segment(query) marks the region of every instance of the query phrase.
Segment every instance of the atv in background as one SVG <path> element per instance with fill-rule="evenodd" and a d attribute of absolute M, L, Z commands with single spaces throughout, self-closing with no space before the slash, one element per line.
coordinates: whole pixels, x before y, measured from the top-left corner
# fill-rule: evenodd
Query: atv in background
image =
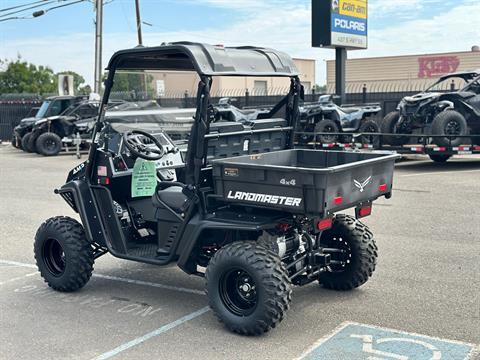
<path fill-rule="evenodd" d="M 30 133 L 34 125 L 38 120 L 53 116 L 56 116 L 61 114 L 73 104 L 86 100 L 88 96 L 53 96 L 55 97 L 50 97 L 45 100 L 40 107 L 34 117 L 23 118 L 20 122 L 20 124 L 15 127 L 12 142 L 16 144 L 16 147 L 28 152 L 34 152 L 34 148 L 29 147 L 35 143 L 30 142 Z"/>
<path fill-rule="evenodd" d="M 441 146 L 454 146 L 465 145 L 470 142 L 466 136 L 473 134 L 480 134 L 480 68 L 479 70 L 453 73 L 444 76 L 423 92 L 416 95 L 403 98 L 399 104 L 396 111 L 386 115 L 381 126 L 382 133 L 389 134 L 400 134 L 396 136 L 385 136 L 383 141 L 387 144 L 399 146 L 407 144 L 410 140 L 408 134 L 415 134 L 436 135 L 432 139 L 432 143 Z M 460 90 L 448 90 L 460 84 Z"/>
<path fill-rule="evenodd" d="M 29 149 L 33 150 L 42 155 L 47 156 L 53 156 L 58 154 L 61 150 L 64 142 L 72 143 L 74 137 L 84 137 L 85 133 L 89 139 L 91 134 L 88 134 L 89 124 L 93 124 L 94 118 L 98 115 L 99 109 L 99 101 L 83 101 L 83 102 L 71 105 L 62 115 L 45 118 L 37 121 L 29 134 L 28 145 Z"/>
<path fill-rule="evenodd" d="M 333 143 L 338 141 L 341 133 L 364 133 L 367 135 L 362 135 L 362 142 L 367 143 L 373 142 L 379 137 L 369 137 L 367 133 L 379 133 L 380 131 L 378 124 L 370 118 L 380 112 L 381 108 L 379 104 L 367 104 L 359 106 L 339 106 L 334 101 L 335 97 L 331 95 L 321 95 L 317 103 L 306 104 L 300 109 L 301 113 L 301 117 L 299 123 L 299 131 L 307 133 L 321 133 L 313 138 L 311 135 L 305 134 L 300 137 L 301 142 L 307 143 L 313 140 L 322 143 Z"/>

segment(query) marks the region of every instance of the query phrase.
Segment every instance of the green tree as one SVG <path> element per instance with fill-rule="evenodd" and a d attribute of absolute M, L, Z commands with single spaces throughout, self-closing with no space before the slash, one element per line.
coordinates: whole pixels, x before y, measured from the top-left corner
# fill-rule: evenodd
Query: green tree
<path fill-rule="evenodd" d="M 318 94 L 322 94 L 326 93 L 327 89 L 327 86 L 325 85 L 319 86 L 321 85 L 316 84 L 314 87 L 316 93 Z"/>
<path fill-rule="evenodd" d="M 52 69 L 47 66 L 37 65 L 32 64 L 25 61 L 20 56 L 15 60 L 0 60 L 0 68 L 5 69 L 0 71 L 0 94 L 11 93 L 27 93 L 42 94 L 57 93 L 58 89 L 58 74 L 65 74 L 72 75 L 74 79 L 74 89 L 77 94 L 89 94 L 91 90 L 90 86 L 85 84 L 85 79 L 77 73 L 72 71 L 63 71 L 55 74 Z"/>
<path fill-rule="evenodd" d="M 52 69 L 45 66 L 37 66 L 22 60 L 20 56 L 14 61 L 0 60 L 0 66 L 6 70 L 0 72 L 0 94 L 7 93 L 33 93 L 40 94 L 56 92 L 57 87 L 56 78 Z"/>

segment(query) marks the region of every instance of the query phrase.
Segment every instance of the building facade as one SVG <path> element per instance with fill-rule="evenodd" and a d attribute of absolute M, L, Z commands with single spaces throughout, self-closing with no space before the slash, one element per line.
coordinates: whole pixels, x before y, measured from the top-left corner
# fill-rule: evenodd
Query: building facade
<path fill-rule="evenodd" d="M 290 83 L 288 78 L 274 77 L 224 77 L 214 77 L 211 92 L 213 96 L 243 96 L 247 90 L 251 96 L 260 95 L 273 95 L 285 93 L 288 90 Z M 166 98 L 182 96 L 186 93 L 192 95 L 196 93 L 198 81 L 198 76 L 195 72 L 183 71 L 162 71 L 153 74 L 154 87 L 157 92 L 157 96 Z M 315 84 L 315 60 L 307 59 L 293 59 L 296 66 L 300 74 L 300 79 L 305 88 L 305 93 L 310 93 Z"/>
<path fill-rule="evenodd" d="M 480 50 L 476 45 L 471 51 L 434 54 L 365 58 L 347 60 L 346 69 L 346 93 L 360 93 L 365 85 L 368 92 L 392 92 L 421 91 L 433 83 L 441 76 L 451 72 L 480 69 Z M 327 61 L 327 90 L 330 94 L 335 92 L 335 61 Z M 459 84 L 453 84 L 458 88 Z"/>

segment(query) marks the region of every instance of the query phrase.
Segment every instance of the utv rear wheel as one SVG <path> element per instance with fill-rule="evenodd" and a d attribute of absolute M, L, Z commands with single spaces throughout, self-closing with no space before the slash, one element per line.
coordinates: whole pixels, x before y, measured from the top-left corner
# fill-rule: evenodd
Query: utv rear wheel
<path fill-rule="evenodd" d="M 458 146 L 467 141 L 467 138 L 459 136 L 466 136 L 468 132 L 468 125 L 463 115 L 456 111 L 452 110 L 447 110 L 437 114 L 432 123 L 432 135 L 445 135 L 445 137 L 437 137 L 433 139 L 433 142 L 439 146 Z"/>
<path fill-rule="evenodd" d="M 24 135 L 21 140 L 22 149 L 27 152 L 32 152 L 32 151 L 29 146 L 30 136 L 31 138 L 32 133 L 29 132 Z"/>
<path fill-rule="evenodd" d="M 60 137 L 54 133 L 48 132 L 40 135 L 36 142 L 36 147 L 39 153 L 45 156 L 54 156 L 58 154 L 61 150 L 62 142 Z"/>
<path fill-rule="evenodd" d="M 335 216 L 332 228 L 322 233 L 320 241 L 321 247 L 327 248 L 336 250 L 331 251 L 331 259 L 336 262 L 330 265 L 327 272 L 321 273 L 319 281 L 325 288 L 344 291 L 356 288 L 364 284 L 372 275 L 375 269 L 378 255 L 376 245 L 371 232 L 368 227 L 351 216 L 341 214 Z"/>
<path fill-rule="evenodd" d="M 451 155 L 435 155 L 431 154 L 433 155 L 429 155 L 430 159 L 435 162 L 440 163 L 444 163 L 448 161 L 451 157 Z"/>
<path fill-rule="evenodd" d="M 398 111 L 394 111 L 387 114 L 382 121 L 380 129 L 382 133 L 387 134 L 395 134 L 396 125 L 400 119 L 400 114 Z M 383 138 L 383 143 L 388 145 L 399 146 L 404 145 L 408 143 L 409 138 L 404 136 L 387 136 L 386 134 Z"/>
<path fill-rule="evenodd" d="M 283 318 L 290 305 L 292 289 L 290 281 L 286 270 L 277 256 L 263 247 L 253 242 L 235 242 L 220 249 L 210 261 L 206 271 L 206 289 L 210 306 L 218 319 L 226 325 L 231 331 L 245 335 L 259 335 L 275 327 Z"/>
<path fill-rule="evenodd" d="M 37 266 L 42 277 L 49 286 L 57 291 L 68 292 L 76 291 L 84 286 L 89 280 L 92 274 L 94 259 L 93 250 L 90 243 L 87 239 L 82 225 L 72 218 L 60 216 L 49 219 L 40 226 L 35 236 L 34 251 Z"/>
<path fill-rule="evenodd" d="M 332 133 L 332 135 L 328 134 L 316 135 L 316 141 L 322 143 L 333 143 L 338 141 L 339 136 L 334 134 L 340 132 L 339 128 L 336 122 L 330 119 L 323 119 L 317 123 L 314 129 L 315 133 Z"/>

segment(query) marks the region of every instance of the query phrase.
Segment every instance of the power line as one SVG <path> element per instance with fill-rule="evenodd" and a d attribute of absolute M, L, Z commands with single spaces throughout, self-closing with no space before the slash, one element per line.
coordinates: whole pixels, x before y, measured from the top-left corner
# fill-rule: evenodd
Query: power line
<path fill-rule="evenodd" d="M 12 15 L 26 11 L 32 9 L 36 8 L 53 3 L 59 1 L 66 1 L 64 0 L 45 0 L 40 4 L 39 4 L 32 6 L 19 10 L 18 10 L 8 13 L 0 15 L 1 16 L 3 17 Z"/>
<path fill-rule="evenodd" d="M 48 8 L 49 9 L 40 10 L 33 13 L 33 17 L 36 17 L 41 16 L 45 14 L 51 10 L 60 8 L 76 4 L 78 3 L 88 1 L 86 0 L 79 0 L 75 1 L 61 5 L 56 6 Z M 65 1 L 67 0 L 62 0 Z"/>
<path fill-rule="evenodd" d="M 10 7 L 8 8 L 0 9 L 0 12 L 2 12 L 15 9 L 22 7 L 23 7 L 40 3 L 41 3 L 49 0 L 40 0 L 38 1 L 24 4 Z"/>

